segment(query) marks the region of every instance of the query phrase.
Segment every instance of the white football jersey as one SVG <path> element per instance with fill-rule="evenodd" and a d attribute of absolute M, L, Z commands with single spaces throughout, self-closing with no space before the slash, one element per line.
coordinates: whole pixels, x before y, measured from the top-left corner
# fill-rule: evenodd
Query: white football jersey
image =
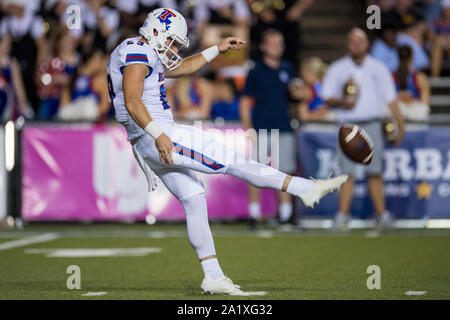
<path fill-rule="evenodd" d="M 133 64 L 142 64 L 148 66 L 149 70 L 149 74 L 144 81 L 142 100 L 154 121 L 162 123 L 169 123 L 173 122 L 173 114 L 167 102 L 165 86 L 164 85 L 164 68 L 155 51 L 147 43 L 140 41 L 141 37 L 125 39 L 112 53 L 107 66 L 109 90 L 115 113 L 116 120 L 125 126 L 128 134 L 128 141 L 145 134 L 145 131 L 136 124 L 129 114 L 125 106 L 124 95 L 122 85 L 122 71 L 124 67 Z"/>

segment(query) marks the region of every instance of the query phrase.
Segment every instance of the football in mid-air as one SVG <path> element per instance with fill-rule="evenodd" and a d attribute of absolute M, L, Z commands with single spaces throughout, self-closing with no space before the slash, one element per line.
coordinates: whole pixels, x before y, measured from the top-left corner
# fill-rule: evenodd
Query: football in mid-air
<path fill-rule="evenodd" d="M 356 125 L 352 124 L 345 124 L 340 127 L 339 132 L 339 144 L 341 149 L 345 155 L 353 161 L 367 165 L 371 163 L 373 152 L 373 142 L 371 138 L 365 130 Z"/>

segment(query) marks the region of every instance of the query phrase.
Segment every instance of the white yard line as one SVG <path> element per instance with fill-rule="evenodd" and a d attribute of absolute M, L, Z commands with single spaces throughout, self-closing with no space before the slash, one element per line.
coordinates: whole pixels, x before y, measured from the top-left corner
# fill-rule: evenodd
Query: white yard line
<path fill-rule="evenodd" d="M 46 233 L 44 234 L 35 236 L 27 237 L 22 239 L 14 240 L 6 242 L 0 244 L 0 251 L 5 250 L 11 249 L 22 246 L 26 246 L 32 244 L 46 242 L 59 238 L 58 234 L 54 233 Z"/>
<path fill-rule="evenodd" d="M 424 295 L 428 292 L 426 291 L 410 291 L 412 290 L 405 292 L 405 295 L 412 296 L 420 295 Z"/>
<path fill-rule="evenodd" d="M 107 294 L 107 292 L 88 292 L 86 293 L 81 295 L 84 296 L 98 296 Z"/>

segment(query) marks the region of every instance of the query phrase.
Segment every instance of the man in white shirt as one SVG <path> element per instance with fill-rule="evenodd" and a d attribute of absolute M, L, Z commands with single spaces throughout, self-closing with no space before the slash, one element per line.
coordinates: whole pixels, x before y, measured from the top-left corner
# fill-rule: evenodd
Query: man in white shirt
<path fill-rule="evenodd" d="M 325 76 L 322 91 L 322 97 L 328 105 L 335 108 L 338 120 L 342 123 L 353 123 L 358 125 L 368 132 L 374 142 L 373 158 L 371 163 L 366 168 L 368 180 L 369 191 L 375 210 L 376 215 L 381 224 L 391 224 L 392 220 L 390 213 L 385 209 L 384 184 L 382 177 L 384 142 L 382 131 L 382 121 L 385 104 L 389 106 L 398 124 L 399 132 L 396 143 L 401 143 L 404 135 L 404 122 L 397 104 L 395 87 L 391 74 L 385 65 L 368 54 L 369 42 L 365 33 L 361 29 L 355 28 L 350 31 L 347 39 L 348 55 L 333 63 Z M 340 190 L 339 201 L 339 211 L 336 215 L 334 227 L 339 228 L 346 227 L 350 217 L 350 207 L 353 195 L 354 181 L 353 176 L 356 164 L 344 156 L 342 152 L 338 147 L 339 160 L 343 173 L 348 173 L 350 177 Z M 344 93 L 345 88 L 350 85 L 354 94 Z"/>

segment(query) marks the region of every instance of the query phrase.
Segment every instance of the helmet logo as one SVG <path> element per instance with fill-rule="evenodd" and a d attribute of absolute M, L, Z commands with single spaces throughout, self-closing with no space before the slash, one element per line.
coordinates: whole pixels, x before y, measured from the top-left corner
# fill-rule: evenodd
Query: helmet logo
<path fill-rule="evenodd" d="M 168 31 L 172 22 L 170 19 L 172 17 L 176 17 L 176 15 L 174 13 L 167 9 L 163 9 L 165 10 L 158 16 L 158 18 L 160 22 L 165 24 L 166 26 L 166 31 Z"/>

